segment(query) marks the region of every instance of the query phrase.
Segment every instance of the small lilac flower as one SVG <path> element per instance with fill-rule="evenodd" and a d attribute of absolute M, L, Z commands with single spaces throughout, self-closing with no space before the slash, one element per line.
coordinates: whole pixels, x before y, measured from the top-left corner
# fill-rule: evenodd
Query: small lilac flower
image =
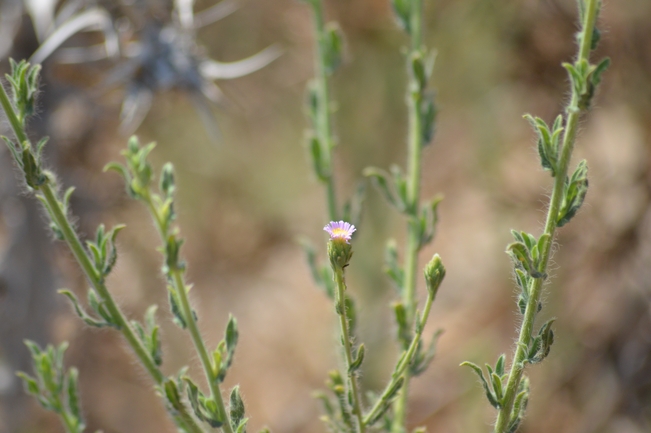
<path fill-rule="evenodd" d="M 352 236 L 352 235 L 356 230 L 355 226 L 347 222 L 342 221 L 336 222 L 332 221 L 324 227 L 324 230 L 330 234 L 330 240 L 345 240 L 348 244 Z"/>

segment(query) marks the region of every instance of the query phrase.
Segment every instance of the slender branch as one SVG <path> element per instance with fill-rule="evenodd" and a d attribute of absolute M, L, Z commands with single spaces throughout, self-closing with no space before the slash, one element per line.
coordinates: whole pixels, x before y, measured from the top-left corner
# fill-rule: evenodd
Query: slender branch
<path fill-rule="evenodd" d="M 183 270 L 178 268 L 172 268 L 169 272 L 175 289 L 179 296 L 182 312 L 196 350 L 199 356 L 205 376 L 208 382 L 211 394 L 217 404 L 219 411 L 224 422 L 221 428 L 225 433 L 233 433 L 230 417 L 224 402 L 218 380 L 212 367 L 211 361 L 203 339 L 197 325 L 188 296 L 188 288 L 183 277 Z M 164 223 L 154 203 L 149 189 L 146 189 L 143 199 L 146 203 L 152 217 L 163 242 L 167 242 L 167 235 Z"/>
<path fill-rule="evenodd" d="M 121 331 L 133 349 L 136 354 L 152 377 L 159 383 L 163 381 L 164 377 L 135 333 L 129 322 L 116 304 L 107 288 L 98 276 L 95 268 L 86 253 L 76 233 L 68 221 L 61 206 L 49 182 L 39 188 L 51 213 L 51 217 L 63 234 L 65 240 L 77 261 L 86 275 L 94 289 L 96 290 L 105 302 L 112 318 L 114 318 Z"/>
<path fill-rule="evenodd" d="M 0 102 L 11 125 L 12 129 L 18 140 L 21 144 L 28 141 L 27 135 L 24 131 L 23 124 L 19 119 L 16 113 L 8 95 L 3 85 L 0 85 Z"/>
<path fill-rule="evenodd" d="M 581 113 L 579 102 L 580 94 L 573 88 L 572 98 L 568 107 L 566 125 L 562 142 L 561 157 L 556 175 L 545 226 L 544 234 L 548 234 L 547 240 L 542 245 L 539 271 L 544 274 L 547 269 L 558 219 L 558 215 L 563 197 L 564 188 L 572 153 L 576 139 L 578 123 Z M 526 352 L 532 337 L 535 316 L 543 287 L 544 278 L 535 278 L 533 281 L 523 320 L 515 353 L 509 376 L 503 401 L 498 414 L 494 430 L 495 433 L 505 433 L 511 420 L 514 401 L 523 375 Z M 580 37 L 580 47 L 577 62 L 587 61 L 590 53 L 592 37 L 598 12 L 598 0 L 586 0 L 585 16 Z"/>
<path fill-rule="evenodd" d="M 73 255 L 92 286 L 102 298 L 111 316 L 115 321 L 123 335 L 140 361 L 157 385 L 162 385 L 165 377 L 158 368 L 141 341 L 136 335 L 130 323 L 112 297 L 91 261 L 78 236 L 71 224 L 53 187 L 51 177 L 47 176 L 45 182 L 37 188 L 45 202 L 47 211 L 50 217 L 60 230 L 63 237 Z M 15 135 L 21 145 L 28 142 L 28 138 L 3 86 L 0 85 L 0 102 L 9 120 Z M 203 433 L 202 429 L 186 411 L 184 406 L 178 415 L 174 415 L 174 419 L 190 433 Z"/>
<path fill-rule="evenodd" d="M 58 402 L 60 412 L 59 413 L 61 419 L 62 419 L 66 432 L 67 433 L 78 433 L 79 429 L 78 429 L 74 419 L 72 419 L 69 413 L 63 406 L 59 398 L 57 396 L 57 404 Z"/>
<path fill-rule="evenodd" d="M 208 353 L 196 323 L 193 317 L 193 313 L 187 295 L 188 290 L 183 280 L 181 271 L 177 270 L 172 270 L 174 284 L 180 299 L 183 311 L 193 342 L 198 353 L 207 379 L 209 383 L 211 394 L 217 404 L 218 409 L 221 413 L 224 422 L 221 428 L 225 433 L 233 433 L 231 425 L 230 418 L 225 406 L 217 378 L 213 371 Z"/>
<path fill-rule="evenodd" d="M 359 433 L 365 433 L 365 426 L 361 406 L 361 398 L 356 374 L 351 367 L 353 364 L 353 359 L 349 320 L 347 316 L 345 297 L 346 285 L 345 283 L 344 272 L 342 268 L 335 268 L 335 278 L 337 286 L 337 297 L 336 301 L 337 305 L 337 310 L 339 315 L 341 335 L 343 340 L 346 365 L 353 402 L 353 408 L 356 416 Z"/>
<path fill-rule="evenodd" d="M 390 381 L 386 386 L 384 390 L 374 405 L 364 417 L 363 421 L 366 426 L 381 412 L 389 401 L 392 391 L 403 376 L 403 374 L 408 368 L 417 352 L 418 346 L 421 340 L 423 331 L 428 319 L 430 310 L 435 296 L 435 292 L 428 292 L 428 296 L 425 305 L 424 310 L 419 320 L 419 326 L 416 327 L 416 332 L 407 350 L 403 352 L 392 376 Z"/>
<path fill-rule="evenodd" d="M 136 335 L 131 325 L 115 302 L 107 288 L 98 276 L 96 271 L 85 251 L 76 233 L 70 224 L 49 182 L 39 187 L 44 198 L 51 217 L 61 231 L 68 246 L 93 287 L 104 300 L 111 315 L 119 326 L 120 330 L 140 361 L 158 385 L 162 385 L 165 378 L 140 340 Z M 203 431 L 186 412 L 182 411 L 176 418 L 178 422 L 185 426 L 189 432 L 198 433 Z"/>
<path fill-rule="evenodd" d="M 405 254 L 403 300 L 407 315 L 407 323 L 414 323 L 417 305 L 416 296 L 416 278 L 420 240 L 417 226 L 420 198 L 421 170 L 421 160 L 423 145 L 421 107 L 423 93 L 415 75 L 411 72 L 408 87 L 409 96 L 408 101 L 409 129 L 408 154 L 408 185 L 407 198 L 408 212 L 407 241 Z M 395 415 L 391 429 L 392 433 L 403 433 L 406 429 L 407 405 L 410 375 L 408 369 L 403 372 L 404 383 L 397 398 L 394 411 Z M 421 50 L 422 40 L 422 0 L 411 0 L 410 26 L 411 46 L 408 63 L 413 55 Z"/>
<path fill-rule="evenodd" d="M 326 49 L 325 44 L 326 34 L 323 7 L 321 0 L 311 0 L 310 3 L 312 7 L 315 24 L 316 36 L 316 53 L 315 57 L 317 105 L 317 115 L 315 129 L 321 147 L 322 167 L 326 178 L 322 180 L 325 184 L 329 219 L 336 222 L 339 218 L 339 214 L 337 204 L 335 184 L 332 165 L 332 151 L 334 144 L 332 133 L 331 110 L 329 92 L 329 79 L 326 67 Z"/>

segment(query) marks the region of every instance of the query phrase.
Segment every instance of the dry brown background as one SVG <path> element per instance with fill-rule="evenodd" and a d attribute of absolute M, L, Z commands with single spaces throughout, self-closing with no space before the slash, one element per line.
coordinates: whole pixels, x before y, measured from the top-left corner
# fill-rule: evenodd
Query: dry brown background
<path fill-rule="evenodd" d="M 276 432 L 323 432 L 317 403 L 310 396 L 337 363 L 334 314 L 331 305 L 311 280 L 296 238 L 305 234 L 324 250 L 325 203 L 322 188 L 310 174 L 302 143 L 306 122 L 303 112 L 304 87 L 312 74 L 312 25 L 307 5 L 293 0 L 247 0 L 239 11 L 198 34 L 210 56 L 223 61 L 239 60 L 275 42 L 282 45 L 285 54 L 266 69 L 241 79 L 219 83 L 232 103 L 215 111 L 224 139 L 213 144 L 183 92 L 159 93 L 150 114 L 137 132 L 142 141 L 159 142 L 152 156 L 157 168 L 170 159 L 177 169 L 179 224 L 188 243 L 183 247 L 203 334 L 210 346 L 218 342 L 230 311 L 239 319 L 241 340 L 226 385 L 241 384 L 252 431 L 266 425 Z M 422 197 L 444 193 L 437 239 L 420 255 L 422 265 L 437 251 L 449 270 L 431 314 L 427 332 L 444 327 L 436 359 L 427 372 L 413 382 L 409 419 L 412 426 L 426 425 L 432 433 L 488 432 L 494 415 L 471 371 L 457 367 L 464 360 L 493 363 L 500 353 L 512 351 L 518 319 L 509 260 L 503 252 L 512 228 L 540 233 L 552 178 L 539 167 L 532 130 L 521 117 L 526 111 L 551 121 L 568 97 L 568 82 L 560 63 L 572 59 L 576 16 L 573 0 L 426 0 L 427 44 L 439 50 L 432 85 L 438 89 L 439 116 L 435 142 L 424 152 Z M 560 232 L 540 320 L 556 316 L 556 342 L 547 361 L 530 369 L 532 393 L 523 433 L 639 433 L 651 430 L 651 318 L 649 314 L 651 246 L 651 3 L 647 0 L 606 0 L 600 23 L 604 38 L 595 58 L 610 56 L 613 60 L 592 112 L 582 123 L 575 159 L 588 158 L 591 186 L 582 212 Z M 201 372 L 187 335 L 170 322 L 156 234 L 142 206 L 127 199 L 117 176 L 100 172 L 105 163 L 118 159 L 126 140 L 116 132 L 120 91 L 97 96 L 87 92 L 111 63 L 71 67 L 49 62 L 44 66 L 50 85 L 43 88 L 42 133 L 54 136 L 58 145 L 56 163 L 65 184 L 78 186 L 74 208 L 83 216 L 78 227 L 88 235 L 99 222 L 128 224 L 120 237 L 120 258 L 108 285 L 127 313 L 137 319 L 152 302 L 162 305 L 165 371 L 171 374 L 187 363 L 196 379 Z M 327 17 L 339 21 L 347 37 L 346 62 L 332 81 L 337 135 L 336 171 L 340 196 L 349 196 L 364 167 L 405 163 L 406 116 L 404 98 L 406 74 L 400 49 L 407 40 L 393 23 L 387 0 L 328 0 Z M 79 367 L 83 405 L 90 431 L 154 433 L 174 431 L 148 379 L 116 332 L 83 327 L 62 297 L 52 297 L 45 333 L 51 341 L 71 341 L 66 363 Z M 382 270 L 383 245 L 390 236 L 403 243 L 405 222 L 370 189 L 362 223 L 355 241 L 349 286 L 361 309 L 360 337 L 368 348 L 362 383 L 371 390 L 383 387 L 396 354 L 389 305 L 395 294 Z M 0 432 L 62 432 L 57 420 L 28 399 L 0 412 Z M 63 245 L 58 243 L 48 258 L 57 265 L 56 286 L 85 291 L 83 280 Z M 3 213 L 0 244 L 6 244 L 12 225 L 7 212 Z M 3 315 L 12 308 L 4 297 Z M 16 176 L 4 167 L 3 179 Z"/>

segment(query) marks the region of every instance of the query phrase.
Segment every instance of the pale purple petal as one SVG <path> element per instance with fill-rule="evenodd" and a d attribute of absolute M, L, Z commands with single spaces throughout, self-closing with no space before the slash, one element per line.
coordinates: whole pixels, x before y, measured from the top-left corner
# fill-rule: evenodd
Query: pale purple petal
<path fill-rule="evenodd" d="M 332 220 L 329 224 L 324 227 L 324 229 L 330 236 L 330 240 L 341 239 L 347 242 L 351 239 L 353 234 L 356 230 L 355 226 L 347 222 L 341 221 L 336 222 Z"/>

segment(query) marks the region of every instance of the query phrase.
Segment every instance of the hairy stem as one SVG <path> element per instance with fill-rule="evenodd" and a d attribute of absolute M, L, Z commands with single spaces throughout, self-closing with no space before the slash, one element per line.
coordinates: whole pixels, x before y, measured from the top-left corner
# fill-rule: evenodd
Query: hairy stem
<path fill-rule="evenodd" d="M 573 89 L 572 97 L 569 105 L 566 110 L 567 116 L 562 144 L 561 155 L 546 220 L 544 234 L 550 235 L 542 247 L 539 273 L 545 273 L 548 265 L 557 223 L 559 209 L 562 201 L 565 182 L 576 138 L 579 119 L 581 112 L 578 105 L 580 95 Z M 531 341 L 536 313 L 544 282 L 544 278 L 535 278 L 530 289 L 530 296 L 527 303 L 515 353 L 508 380 L 504 399 L 498 414 L 494 430 L 495 433 L 505 433 L 510 423 L 514 402 L 523 373 L 526 351 Z M 586 0 L 585 19 L 579 39 L 580 46 L 577 61 L 588 60 L 592 38 L 598 10 L 598 0 Z"/>
<path fill-rule="evenodd" d="M 193 342 L 198 353 L 207 379 L 209 383 L 211 394 L 216 402 L 224 423 L 221 428 L 226 433 L 233 433 L 229 415 L 226 409 L 217 378 L 214 375 L 209 356 L 202 337 L 193 316 L 192 310 L 187 295 L 187 288 L 183 280 L 181 271 L 177 270 L 172 271 L 175 288 L 180 297 L 181 305 Z"/>
<path fill-rule="evenodd" d="M 337 306 L 340 322 L 340 329 L 344 347 L 346 366 L 345 366 L 348 373 L 349 384 L 353 401 L 353 407 L 357 421 L 358 428 L 359 433 L 365 433 L 365 424 L 363 420 L 363 416 L 361 406 L 361 398 L 356 373 L 350 370 L 354 360 L 353 359 L 349 320 L 347 316 L 345 297 L 346 286 L 345 282 L 343 269 L 339 268 L 335 270 L 335 278 L 337 286 L 336 298 Z"/>
<path fill-rule="evenodd" d="M 5 90 L 4 86 L 0 85 L 0 103 L 2 106 L 9 121 L 13 131 L 20 144 L 21 144 L 29 140 L 24 130 L 23 124 L 16 113 L 8 95 Z"/>
<path fill-rule="evenodd" d="M 183 269 L 174 268 L 169 271 L 175 289 L 179 296 L 182 312 L 196 350 L 199 356 L 205 376 L 208 382 L 211 395 L 217 404 L 219 410 L 224 423 L 221 428 L 226 433 L 233 433 L 229 415 L 224 402 L 218 380 L 213 370 L 211 361 L 203 339 L 197 325 L 188 296 L 188 288 L 183 278 Z M 167 241 L 167 234 L 165 231 L 165 226 L 148 190 L 144 198 L 163 242 Z"/>
<path fill-rule="evenodd" d="M 386 386 L 385 389 L 374 405 L 364 417 L 363 422 L 366 425 L 380 413 L 388 402 L 390 397 L 391 391 L 406 371 L 413 360 L 423 333 L 435 295 L 433 292 L 428 292 L 428 296 L 425 305 L 424 310 L 419 320 L 419 326 L 416 327 L 417 331 L 408 348 L 403 353 L 390 381 Z"/>
<path fill-rule="evenodd" d="M 406 310 L 408 323 L 414 323 L 416 310 L 416 279 L 420 239 L 417 228 L 420 197 L 421 169 L 421 160 L 423 144 L 421 111 L 422 91 L 416 78 L 412 72 L 408 86 L 408 96 L 409 133 L 408 150 L 408 214 L 407 241 L 405 254 L 403 300 Z M 403 433 L 406 429 L 407 405 L 410 375 L 406 368 L 403 374 L 404 384 L 397 398 L 394 410 L 394 420 L 391 428 L 392 433 Z M 408 62 L 411 58 L 411 54 L 420 50 L 422 43 L 422 0 L 412 0 L 410 20 L 411 47 Z"/>
<path fill-rule="evenodd" d="M 318 103 L 318 111 L 315 128 L 316 134 L 319 139 L 324 168 L 328 176 L 323 181 L 326 186 L 326 196 L 328 207 L 328 213 L 330 221 L 336 221 L 340 218 L 337 205 L 335 184 L 332 165 L 332 150 L 334 146 L 334 141 L 332 136 L 331 115 L 329 91 L 329 78 L 326 70 L 325 59 L 326 53 L 325 42 L 326 34 L 323 7 L 321 0 L 311 0 L 310 3 L 312 7 L 315 25 L 316 35 L 316 54 L 315 58 L 316 80 L 315 78 Z"/>
<path fill-rule="evenodd" d="M 136 335 L 131 325 L 112 297 L 87 254 L 65 212 L 52 184 L 52 180 L 48 177 L 45 183 L 37 188 L 46 203 L 46 209 L 52 220 L 61 231 L 64 239 L 76 260 L 92 286 L 98 293 L 106 304 L 111 315 L 120 328 L 121 332 L 142 364 L 157 384 L 161 386 L 165 378 L 163 374 L 158 368 L 143 344 Z M 16 137 L 21 144 L 29 141 L 27 135 L 3 86 L 0 85 L 0 102 L 8 118 Z M 184 409 L 174 416 L 177 423 L 190 433 L 203 433 L 202 429 Z"/>
<path fill-rule="evenodd" d="M 39 188 L 47 205 L 52 220 L 56 223 L 71 251 L 93 287 L 105 302 L 111 315 L 119 326 L 120 330 L 140 361 L 158 385 L 162 385 L 165 378 L 136 334 L 131 325 L 115 302 L 102 280 L 98 277 L 97 272 L 82 245 L 76 233 L 69 222 L 49 181 Z M 197 433 L 203 431 L 187 413 L 181 413 L 174 418 L 182 425 L 186 427 L 189 432 Z"/>
<path fill-rule="evenodd" d="M 62 403 L 58 399 L 58 405 L 60 406 L 60 410 L 59 415 L 63 422 L 66 433 L 78 433 L 78 429 L 76 428 L 76 424 L 74 419 L 70 416 L 69 412 L 64 409 Z"/>

